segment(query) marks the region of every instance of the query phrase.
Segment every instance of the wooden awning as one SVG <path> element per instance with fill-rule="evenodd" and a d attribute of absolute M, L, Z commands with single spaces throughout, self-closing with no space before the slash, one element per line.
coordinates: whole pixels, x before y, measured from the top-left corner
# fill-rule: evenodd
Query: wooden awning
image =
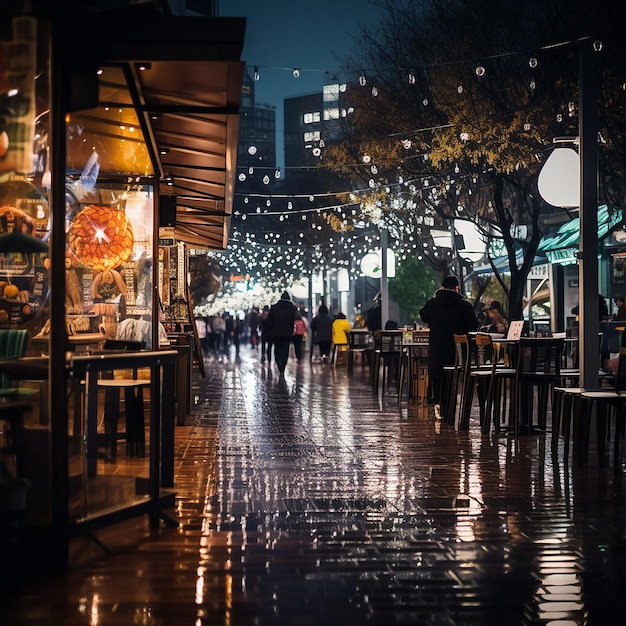
<path fill-rule="evenodd" d="M 96 149 L 99 157 L 99 180 L 127 178 L 129 182 L 146 178 L 156 178 L 159 194 L 177 196 L 175 239 L 199 248 L 222 249 L 226 248 L 232 207 L 239 124 L 239 104 L 244 68 L 241 60 L 246 18 L 217 18 L 147 15 L 131 15 L 123 18 L 118 14 L 99 13 L 76 18 L 76 23 L 67 26 L 67 62 L 77 67 L 72 82 L 70 125 L 77 129 L 76 142 L 68 147 L 68 167 L 83 168 L 86 150 Z"/>

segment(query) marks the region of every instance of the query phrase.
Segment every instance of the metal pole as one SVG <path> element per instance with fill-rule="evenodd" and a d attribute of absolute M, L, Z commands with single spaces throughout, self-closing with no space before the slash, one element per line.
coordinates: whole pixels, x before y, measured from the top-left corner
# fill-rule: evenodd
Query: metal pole
<path fill-rule="evenodd" d="M 384 329 L 389 317 L 388 283 L 388 266 L 387 261 L 388 239 L 388 233 L 387 229 L 383 228 L 380 230 L 381 252 L 381 275 L 380 284 L 381 306 L 381 328 Z"/>
<path fill-rule="evenodd" d="M 66 126 L 68 66 L 62 37 L 61 20 L 55 18 L 52 23 L 52 31 L 50 48 L 51 62 L 51 124 L 50 128 L 51 148 L 51 173 L 50 211 L 52 216 L 52 233 L 50 243 L 50 329 L 48 402 L 51 408 L 50 415 L 50 485 L 52 496 L 51 534 L 48 541 L 52 561 L 61 568 L 67 567 L 69 560 L 69 538 L 68 534 L 69 518 L 68 502 L 69 498 L 69 471 L 67 426 L 68 422 L 67 375 L 65 365 L 67 342 L 65 327 L 65 183 L 66 161 Z"/>
<path fill-rule="evenodd" d="M 598 178 L 598 149 L 597 145 L 598 123 L 598 78 L 597 65 L 592 45 L 586 41 L 579 49 L 579 129 L 580 151 L 580 207 L 579 211 L 580 225 L 579 252 L 579 312 L 581 332 L 579 338 L 580 360 L 580 381 L 583 388 L 592 389 L 598 387 L 599 347 L 598 343 L 599 319 L 598 294 L 598 242 L 597 238 Z"/>

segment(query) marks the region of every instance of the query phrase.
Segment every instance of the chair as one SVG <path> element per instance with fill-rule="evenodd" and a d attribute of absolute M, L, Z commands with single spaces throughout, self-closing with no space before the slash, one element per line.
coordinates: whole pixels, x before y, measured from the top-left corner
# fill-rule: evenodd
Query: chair
<path fill-rule="evenodd" d="M 24 476 L 24 414 L 32 408 L 31 404 L 26 400 L 37 391 L 33 389 L 24 389 L 19 387 L 19 381 L 4 372 L 0 372 L 0 395 L 5 403 L 0 410 L 0 418 L 5 422 L 6 428 L 4 438 L 3 452 L 14 455 L 16 462 L 16 469 L 19 476 Z M 0 329 L 0 358 L 5 359 L 19 358 L 24 356 L 28 341 L 28 332 L 24 329 Z"/>
<path fill-rule="evenodd" d="M 382 389 L 384 393 L 389 377 L 390 379 L 392 374 L 397 376 L 402 347 L 402 330 L 381 330 L 379 336 L 378 348 L 375 344 L 373 359 L 372 374 L 372 383 L 373 389 L 378 395 L 380 384 L 380 371 L 382 367 Z"/>
<path fill-rule="evenodd" d="M 18 358 L 23 357 L 26 351 L 29 336 L 27 330 L 23 329 L 0 329 L 0 358 L 5 359 Z M 35 391 L 31 389 L 20 389 L 18 380 L 5 373 L 0 373 L 0 396 L 12 396 L 31 395 Z"/>
<path fill-rule="evenodd" d="M 371 350 L 371 337 L 369 331 L 363 330 L 351 330 L 348 337 L 347 364 L 347 371 L 349 375 L 353 373 L 354 365 L 354 360 L 357 355 L 361 355 L 361 364 L 365 365 L 369 351 Z"/>
<path fill-rule="evenodd" d="M 517 346 L 516 370 L 513 385 L 510 415 L 513 423 L 514 436 L 518 438 L 522 430 L 530 434 L 536 428 L 545 433 L 547 418 L 547 411 L 552 389 L 561 376 L 560 371 L 564 346 L 564 338 L 521 338 Z M 537 415 L 537 424 L 532 423 L 535 411 Z"/>

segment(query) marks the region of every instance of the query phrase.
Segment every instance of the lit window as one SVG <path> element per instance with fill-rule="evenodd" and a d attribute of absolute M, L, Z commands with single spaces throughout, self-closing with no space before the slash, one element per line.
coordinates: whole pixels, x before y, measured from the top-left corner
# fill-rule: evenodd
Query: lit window
<path fill-rule="evenodd" d="M 339 119 L 340 115 L 339 114 L 339 109 L 336 107 L 331 107 L 333 108 L 328 108 L 324 110 L 324 119 L 327 120 L 335 119 Z"/>
<path fill-rule="evenodd" d="M 323 102 L 331 102 L 339 100 L 339 87 L 338 83 L 333 85 L 325 85 L 323 88 Z"/>
<path fill-rule="evenodd" d="M 304 141 L 306 142 L 315 141 L 319 141 L 321 137 L 320 132 L 321 131 L 315 131 L 311 132 L 308 132 L 304 133 Z"/>
<path fill-rule="evenodd" d="M 305 124 L 315 123 L 316 122 L 320 122 L 321 118 L 319 110 L 315 112 L 305 113 L 303 116 L 303 120 Z"/>

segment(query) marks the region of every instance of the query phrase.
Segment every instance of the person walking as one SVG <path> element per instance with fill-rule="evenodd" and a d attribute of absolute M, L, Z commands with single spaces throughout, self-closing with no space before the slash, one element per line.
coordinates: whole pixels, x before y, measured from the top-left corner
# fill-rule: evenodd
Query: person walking
<path fill-rule="evenodd" d="M 443 279 L 440 289 L 436 292 L 435 296 L 428 301 L 420 311 L 420 317 L 429 327 L 429 370 L 431 401 L 434 405 L 435 417 L 441 420 L 441 390 L 444 367 L 454 364 L 455 352 L 454 335 L 468 333 L 477 329 L 479 323 L 473 305 L 461 295 L 458 279 L 454 276 L 450 276 Z"/>
<path fill-rule="evenodd" d="M 277 302 L 271 306 L 268 314 L 267 323 L 270 330 L 274 348 L 274 353 L 275 361 L 281 377 L 283 377 L 289 355 L 289 351 L 293 336 L 295 319 L 297 310 L 295 305 L 291 300 L 289 294 L 285 290 Z"/>
<path fill-rule="evenodd" d="M 258 350 L 259 338 L 260 314 L 258 307 L 254 306 L 252 309 L 248 318 L 248 323 L 250 339 L 250 343 L 253 349 Z"/>
<path fill-rule="evenodd" d="M 293 340 L 294 350 L 297 361 L 301 361 L 302 357 L 303 341 L 307 331 L 307 324 L 305 319 L 299 310 L 297 310 L 294 325 L 294 329 Z"/>
<path fill-rule="evenodd" d="M 322 362 L 328 362 L 332 340 L 332 321 L 328 308 L 325 304 L 321 304 L 318 309 L 318 313 L 312 319 L 310 328 L 313 333 L 313 343 L 318 345 L 320 357 Z"/>
<path fill-rule="evenodd" d="M 270 307 L 265 304 L 260 315 L 260 323 L 259 323 L 261 334 L 261 363 L 264 363 L 267 358 L 268 363 L 271 363 L 272 344 L 271 333 L 267 320 L 269 313 Z"/>
<path fill-rule="evenodd" d="M 208 352 L 207 325 L 206 319 L 202 318 L 196 318 L 195 323 L 197 331 L 198 340 L 199 342 L 203 357 L 206 357 Z"/>

